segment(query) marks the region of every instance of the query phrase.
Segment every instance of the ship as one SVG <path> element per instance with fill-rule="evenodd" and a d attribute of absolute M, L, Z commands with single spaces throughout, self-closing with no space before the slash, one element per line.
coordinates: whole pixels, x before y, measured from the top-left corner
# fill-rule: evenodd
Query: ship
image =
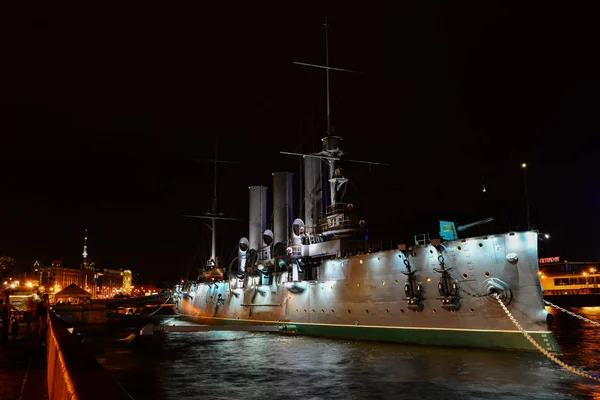
<path fill-rule="evenodd" d="M 343 196 L 349 181 L 342 168 L 344 160 L 343 138 L 330 132 L 329 89 L 327 84 L 327 131 L 321 142 L 321 150 L 313 153 L 280 152 L 286 156 L 298 156 L 303 160 L 303 190 L 300 194 L 301 215 L 295 215 L 293 208 L 293 173 L 288 171 L 273 173 L 273 209 L 268 213 L 267 186 L 249 186 L 249 235 L 239 239 L 236 258 L 228 265 L 219 265 L 215 254 L 216 222 L 226 218 L 216 212 L 216 189 L 212 212 L 199 218 L 212 219 L 212 250 L 211 259 L 196 281 L 185 281 L 175 287 L 176 302 L 181 318 L 205 324 L 264 325 L 279 327 L 279 331 L 286 334 L 431 345 L 531 351 L 543 350 L 559 353 L 560 349 L 551 331 L 552 315 L 545 309 L 538 272 L 538 233 L 534 231 L 507 232 L 482 236 L 462 237 L 469 227 L 486 225 L 492 218 L 460 226 L 448 221 L 440 221 L 439 237 L 419 236 L 410 245 L 402 244 L 387 249 L 365 240 L 366 222 L 360 218 L 357 207 Z M 328 84 L 330 68 L 327 61 L 325 67 Z M 269 215 L 273 215 L 273 225 L 266 224 Z"/>
<path fill-rule="evenodd" d="M 566 261 L 547 264 L 540 267 L 539 275 L 543 291 L 544 300 L 556 305 L 566 307 L 595 307 L 600 306 L 600 262 L 570 262 Z"/>

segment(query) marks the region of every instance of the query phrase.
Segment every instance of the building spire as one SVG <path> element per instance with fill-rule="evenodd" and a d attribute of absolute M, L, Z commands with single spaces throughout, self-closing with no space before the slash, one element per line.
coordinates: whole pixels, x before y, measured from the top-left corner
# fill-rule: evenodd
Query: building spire
<path fill-rule="evenodd" d="M 84 233 L 84 242 L 82 256 L 83 263 L 83 267 L 87 266 L 88 264 L 88 259 L 87 242 L 88 238 L 87 236 L 88 232 L 87 228 L 85 228 Z"/>

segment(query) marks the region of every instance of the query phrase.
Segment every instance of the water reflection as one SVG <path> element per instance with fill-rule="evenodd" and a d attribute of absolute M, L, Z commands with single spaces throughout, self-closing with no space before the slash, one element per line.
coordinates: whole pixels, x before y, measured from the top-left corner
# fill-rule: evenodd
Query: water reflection
<path fill-rule="evenodd" d="M 226 332 L 207 332 L 203 333 L 170 333 L 128 343 L 96 338 L 86 340 L 88 347 L 136 399 L 236 399 L 281 399 L 407 399 L 411 398 L 438 399 L 480 398 L 511 399 L 546 399 L 550 398 L 573 399 L 600 399 L 600 384 L 571 374 L 537 353 L 512 352 L 402 345 L 287 336 L 264 333 Z M 569 364 L 598 374 L 600 357 L 598 346 L 599 328 L 568 315 L 549 309 L 555 316 L 555 332 L 564 354 L 562 359 Z M 593 320 L 600 321 L 600 307 L 572 310 Z"/>

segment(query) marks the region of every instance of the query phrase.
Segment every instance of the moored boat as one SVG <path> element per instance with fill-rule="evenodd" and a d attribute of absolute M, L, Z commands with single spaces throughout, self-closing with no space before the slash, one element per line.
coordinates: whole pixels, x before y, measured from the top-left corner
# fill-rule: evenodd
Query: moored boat
<path fill-rule="evenodd" d="M 545 300 L 556 305 L 567 307 L 591 307 L 600 306 L 600 281 L 599 262 L 561 262 L 541 266 L 539 271 L 540 279 L 543 290 L 543 296 Z"/>

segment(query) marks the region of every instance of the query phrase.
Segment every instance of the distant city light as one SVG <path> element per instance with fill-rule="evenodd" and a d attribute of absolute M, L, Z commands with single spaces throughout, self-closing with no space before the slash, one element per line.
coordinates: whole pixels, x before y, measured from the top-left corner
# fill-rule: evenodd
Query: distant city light
<path fill-rule="evenodd" d="M 549 234 L 545 234 L 544 236 L 547 240 L 548 238 L 549 240 L 550 236 Z"/>
<path fill-rule="evenodd" d="M 521 166 L 522 168 L 526 168 L 527 166 L 527 164 L 526 163 L 522 163 Z"/>

